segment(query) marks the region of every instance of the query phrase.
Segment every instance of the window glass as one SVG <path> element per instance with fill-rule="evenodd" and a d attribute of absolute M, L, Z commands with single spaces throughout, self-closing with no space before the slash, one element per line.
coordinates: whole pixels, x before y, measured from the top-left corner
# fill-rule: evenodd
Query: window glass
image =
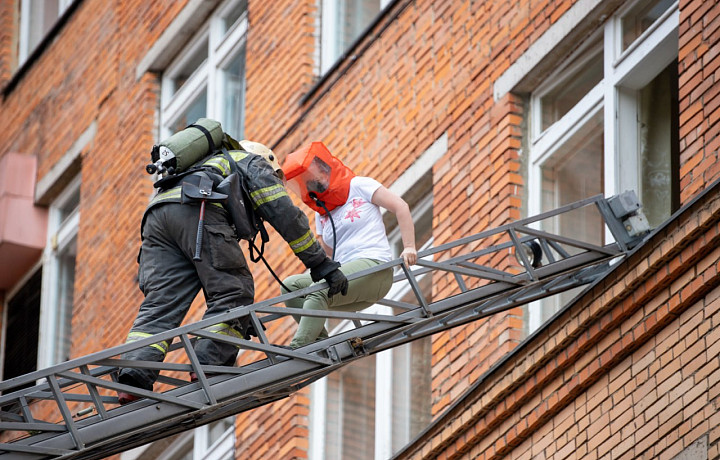
<path fill-rule="evenodd" d="M 326 407 L 326 444 L 325 449 L 326 459 L 336 459 L 361 460 L 374 458 L 375 404 L 375 359 L 362 359 L 354 362 L 328 376 L 328 397 Z"/>
<path fill-rule="evenodd" d="M 219 440 L 229 430 L 234 428 L 234 417 L 230 417 L 216 422 L 211 423 L 208 427 L 207 447 L 209 448 Z"/>
<path fill-rule="evenodd" d="M 19 20 L 20 30 L 18 44 L 18 54 L 20 63 L 24 62 L 39 44 L 52 28 L 64 10 L 71 2 L 55 0 L 20 0 L 20 16 Z"/>
<path fill-rule="evenodd" d="M 640 1 L 622 17 L 621 21 L 622 35 L 622 51 L 626 50 L 635 40 L 655 22 L 659 19 L 662 15 L 676 0 L 654 0 L 650 1 Z"/>
<path fill-rule="evenodd" d="M 192 75 L 208 58 L 208 40 L 206 36 L 194 50 L 184 63 L 175 71 L 171 81 L 172 81 L 172 94 L 176 93 L 186 82 Z"/>
<path fill-rule="evenodd" d="M 208 117 L 221 122 L 224 131 L 237 138 L 243 135 L 245 95 L 245 44 L 247 29 L 246 0 L 231 0 L 224 2 L 198 30 L 194 37 L 188 41 L 185 48 L 189 51 L 182 54 L 169 65 L 162 79 L 161 122 L 160 137 L 164 139 L 194 123 L 198 118 Z"/>
<path fill-rule="evenodd" d="M 176 132 L 185 128 L 199 119 L 206 116 L 207 104 L 207 89 L 204 89 L 189 105 L 185 111 L 181 113 L 180 117 L 171 125 L 172 132 Z"/>
<path fill-rule="evenodd" d="M 198 427 L 191 432 L 183 433 L 175 437 L 161 455 L 151 457 L 163 460 L 224 460 L 233 458 L 232 452 L 234 445 L 234 415 L 233 416 Z M 146 457 L 141 455 L 138 459 L 143 459 Z"/>
<path fill-rule="evenodd" d="M 78 228 L 80 216 L 79 212 L 80 198 L 80 178 L 78 177 L 71 181 L 64 191 L 56 198 L 49 208 L 48 231 L 48 241 L 44 251 L 44 256 L 40 319 L 40 332 L 38 340 L 38 366 L 45 367 L 68 360 L 70 356 L 72 337 L 72 321 Z"/>
<path fill-rule="evenodd" d="M 59 12 L 59 7 L 58 0 L 30 0 L 30 36 L 29 49 L 31 50 L 35 48 L 46 34 L 48 33 L 58 18 Z"/>
<path fill-rule="evenodd" d="M 70 195 L 61 203 L 57 207 L 58 225 L 66 221 L 66 219 L 79 209 L 80 193 L 80 188 L 78 187 L 72 191 Z"/>
<path fill-rule="evenodd" d="M 242 0 L 236 5 L 231 7 L 222 18 L 221 22 L 222 26 L 222 34 L 224 35 L 229 31 L 238 23 L 240 18 L 247 9 L 247 0 Z"/>
<path fill-rule="evenodd" d="M 243 47 L 240 53 L 231 61 L 229 65 L 224 71 L 224 88 L 223 92 L 224 96 L 224 107 L 225 113 L 223 127 L 225 132 L 238 139 L 243 137 L 244 94 L 245 74 L 245 47 Z"/>
<path fill-rule="evenodd" d="M 385 5 L 381 0 L 322 0 L 322 26 L 321 41 L 322 45 L 321 60 L 321 71 L 326 72 L 359 37 L 371 23 Z"/>
<path fill-rule="evenodd" d="M 392 407 L 392 433 L 391 440 L 393 453 L 397 452 L 428 426 L 431 420 L 431 338 L 423 338 L 392 349 L 392 384 L 393 390 Z M 419 283 L 424 295 L 429 299 L 432 289 L 430 276 L 425 276 Z M 412 301 L 409 297 L 403 301 Z M 414 296 L 410 292 L 407 297 Z"/>
<path fill-rule="evenodd" d="M 392 349 L 392 366 L 388 373 L 392 381 L 392 405 L 390 425 L 390 449 L 394 453 L 402 448 L 428 425 L 431 419 L 431 338 L 427 337 Z M 433 239 L 432 231 L 433 211 L 432 174 L 428 173 L 418 180 L 417 184 L 403 197 L 410 205 L 415 228 L 416 248 L 420 251 L 431 246 Z M 426 301 L 432 302 L 432 275 L 421 275 L 417 279 L 420 290 Z M 402 239 L 397 228 L 389 232 L 391 244 L 394 250 L 394 256 L 398 258 L 403 249 Z M 412 290 L 408 289 L 403 293 L 394 296 L 403 302 L 418 304 L 417 298 Z M 402 313 L 399 309 L 395 309 L 394 314 Z"/>
<path fill-rule="evenodd" d="M 541 166 L 542 185 L 542 211 L 547 211 L 599 194 L 603 193 L 603 114 L 600 110 L 583 126 Z M 604 221 L 595 207 L 587 206 L 542 222 L 543 229 L 593 244 L 602 244 L 604 237 Z M 545 322 L 564 305 L 577 295 L 584 288 L 580 287 L 543 299 L 533 306 L 536 326 Z M 570 254 L 581 253 L 581 249 L 566 245 L 562 248 Z"/>
<path fill-rule="evenodd" d="M 377 15 L 380 10 L 380 0 L 342 0 L 338 4 L 335 21 L 338 25 L 338 30 L 335 36 L 336 44 L 338 49 L 343 50 L 347 49 L 354 42 Z"/>
<path fill-rule="evenodd" d="M 639 148 L 640 182 L 640 199 L 645 214 L 651 227 L 656 227 L 668 218 L 672 211 L 673 173 L 672 167 L 673 149 L 674 145 L 671 133 L 677 128 L 674 118 L 673 104 L 677 102 L 677 86 L 672 83 L 677 80 L 676 62 L 674 62 L 647 85 L 640 90 L 639 133 L 640 144 Z"/>
<path fill-rule="evenodd" d="M 542 182 L 543 211 L 548 211 L 573 202 L 603 193 L 603 113 L 599 111 L 583 126 L 541 166 Z M 556 230 L 562 235 L 572 235 L 574 238 L 597 244 L 602 243 L 604 229 L 603 222 L 593 208 L 588 207 L 558 216 L 555 226 L 559 226 Z"/>
<path fill-rule="evenodd" d="M 567 113 L 593 88 L 603 79 L 603 67 L 602 48 L 591 55 L 583 58 L 582 62 L 578 62 L 571 66 L 572 71 L 566 76 L 551 90 L 542 96 L 540 100 L 541 110 L 541 126 L 543 131 L 559 120 Z"/>
<path fill-rule="evenodd" d="M 5 349 L 2 373 L 0 380 L 5 380 L 32 372 L 37 369 L 38 341 L 39 335 L 40 299 L 42 276 L 42 270 L 38 270 L 20 289 L 9 301 L 7 307 L 7 323 L 3 325 Z M 28 387 L 34 385 L 28 383 Z"/>
<path fill-rule="evenodd" d="M 392 390 L 391 433 L 390 440 L 392 452 L 397 452 L 424 429 L 431 420 L 431 337 L 426 337 L 392 349 L 392 366 L 390 370 L 392 382 Z M 413 216 L 416 229 L 416 248 L 423 249 L 430 247 L 432 242 L 432 196 L 426 198 L 430 203 L 429 207 L 421 203 L 417 206 L 425 212 Z M 422 295 L 428 302 L 432 302 L 432 275 L 420 275 L 417 280 Z M 398 300 L 412 304 L 419 304 L 413 290 L 409 290 L 399 296 Z M 401 252 L 403 244 L 395 239 L 395 247 Z M 399 309 L 393 309 L 396 315 L 403 312 Z"/>
<path fill-rule="evenodd" d="M 71 337 L 71 330 L 72 312 L 74 293 L 75 270 L 77 247 L 77 238 L 73 237 L 69 243 L 58 252 L 57 259 L 59 269 L 57 279 L 57 321 L 56 323 L 57 331 L 55 335 L 57 337 L 55 362 L 62 362 L 70 359 Z"/>
<path fill-rule="evenodd" d="M 171 460 L 193 460 L 193 449 L 194 445 L 192 439 L 186 448 L 185 447 L 179 452 L 171 457 Z"/>

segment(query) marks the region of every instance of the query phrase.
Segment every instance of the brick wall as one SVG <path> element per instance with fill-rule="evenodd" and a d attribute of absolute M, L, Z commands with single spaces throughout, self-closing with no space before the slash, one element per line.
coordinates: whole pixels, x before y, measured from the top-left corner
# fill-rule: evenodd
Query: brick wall
<path fill-rule="evenodd" d="M 318 12 L 315 0 L 287 0 L 272 2 L 250 0 L 247 48 L 246 136 L 271 145 L 281 157 L 308 141 L 321 139 L 354 170 L 390 186 L 441 134 L 448 133 L 448 153 L 433 167 L 434 231 L 435 245 L 519 218 L 523 183 L 521 172 L 522 101 L 512 94 L 494 102 L 491 84 L 575 2 L 398 0 L 356 51 L 357 59 L 346 61 L 305 99 L 301 99 L 314 85 L 315 26 Z M 79 356 L 122 343 L 141 299 L 135 280 L 139 222 L 151 188 L 144 170 L 149 147 L 157 138 L 158 76 L 149 74 L 136 81 L 136 65 L 186 3 L 167 0 L 98 2 L 85 0 L 59 35 L 0 103 L 5 128 L 0 132 L 0 156 L 11 150 L 39 155 L 39 178 L 44 178 L 93 122 L 98 132 L 82 152 L 81 222 L 78 244 L 73 356 Z M 681 1 L 680 50 L 681 172 L 682 202 L 688 201 L 718 176 L 716 96 L 718 8 L 713 2 Z M 588 402 L 587 393 L 601 383 L 605 361 L 593 362 L 580 342 L 573 351 L 587 379 L 561 386 L 563 374 L 541 364 L 544 354 L 528 355 L 527 372 L 532 385 L 512 388 L 498 384 L 491 399 L 507 388 L 509 407 L 487 409 L 496 422 L 489 429 L 515 440 L 506 446 L 525 446 L 553 420 L 567 424 L 569 397 Z M 433 414 L 440 415 L 467 390 L 502 356 L 516 347 L 521 338 L 521 310 L 515 310 L 433 337 Z M 238 451 L 249 458 L 306 458 L 308 398 L 305 392 L 239 417 L 237 425 Z M 609 336 L 602 323 L 576 338 L 610 357 L 618 366 L 640 354 L 656 336 L 644 335 L 639 349 L 624 343 L 626 335 Z M 14 75 L 12 30 L 16 0 L 0 0 L 0 31 L 0 83 L 5 83 Z M 293 273 L 302 269 L 286 245 L 271 243 L 267 256 L 278 273 Z M 478 428 L 478 433 L 447 438 L 463 452 L 486 449 L 478 434 L 496 436 Z M 277 288 L 262 266 L 255 266 L 257 299 L 277 295 Z M 563 364 L 568 359 L 567 344 L 552 334 L 542 337 L 544 349 L 557 350 Z M 449 295 L 455 287 L 447 278 L 437 278 L 433 295 Z M 685 314 L 676 311 L 650 330 L 659 334 Z M 678 276 L 701 268 L 695 260 L 683 263 Z M 527 406 L 517 424 L 510 423 L 519 403 Z M 654 277 L 639 283 L 655 295 L 652 287 L 662 280 Z M 687 313 L 706 298 L 680 302 Z M 630 288 L 609 286 L 608 300 Z M 202 315 L 202 304 L 197 301 L 188 322 Z M 577 312 L 576 324 L 589 321 L 587 312 Z M 295 325 L 288 319 L 285 333 L 289 340 Z M 567 445 L 553 439 L 554 450 L 568 449 Z M 509 266 L 511 260 L 494 260 L 495 266 Z M 613 354 L 618 342 L 624 347 L 619 355 Z M 587 452 L 598 448 L 587 439 Z M 624 327 L 642 327 L 629 321 Z"/>
<path fill-rule="evenodd" d="M 680 1 L 679 50 L 679 94 L 681 167 L 680 176 L 681 198 L 684 203 L 704 187 L 720 176 L 720 159 L 718 152 L 720 145 L 720 86 L 718 82 L 720 75 L 720 60 L 717 56 L 720 52 L 720 6 L 715 2 L 704 2 L 700 0 Z"/>
<path fill-rule="evenodd" d="M 0 5 L 0 85 L 4 86 L 10 78 L 16 59 L 16 46 L 17 40 L 12 32 L 16 29 L 16 23 L 17 19 L 15 2 L 2 2 Z"/>

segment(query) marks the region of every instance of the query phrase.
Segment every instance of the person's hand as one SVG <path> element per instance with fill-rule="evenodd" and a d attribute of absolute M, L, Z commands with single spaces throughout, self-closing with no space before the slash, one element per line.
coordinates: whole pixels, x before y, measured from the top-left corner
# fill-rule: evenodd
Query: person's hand
<path fill-rule="evenodd" d="M 401 254 L 405 265 L 409 267 L 413 265 L 417 262 L 417 250 L 413 247 L 408 247 L 403 250 Z"/>
<path fill-rule="evenodd" d="M 344 274 L 339 269 L 341 264 L 328 258 L 326 258 L 323 262 L 314 267 L 310 271 L 312 282 L 317 282 L 324 278 L 329 284 L 328 296 L 331 297 L 336 294 L 340 293 L 343 295 L 347 295 L 348 282 Z"/>
<path fill-rule="evenodd" d="M 339 269 L 335 269 L 326 275 L 324 278 L 329 284 L 328 296 L 331 297 L 336 294 L 341 293 L 343 296 L 347 294 L 348 290 L 348 282 L 345 276 Z"/>

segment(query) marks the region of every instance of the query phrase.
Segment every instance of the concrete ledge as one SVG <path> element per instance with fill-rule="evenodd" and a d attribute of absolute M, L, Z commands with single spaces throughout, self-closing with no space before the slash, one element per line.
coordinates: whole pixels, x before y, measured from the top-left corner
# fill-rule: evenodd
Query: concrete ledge
<path fill-rule="evenodd" d="M 219 0 L 189 0 L 186 5 L 145 55 L 136 68 L 136 79 L 139 80 L 147 71 L 160 72 L 166 69 L 169 64 L 186 44 L 189 39 L 193 36 L 219 3 Z"/>
<path fill-rule="evenodd" d="M 15 153 L 9 153 L 0 158 L 0 267 L 0 290 L 8 289 L 18 282 L 25 272 L 41 257 L 46 240 L 48 212 L 46 208 L 34 205 L 33 191 L 37 167 L 37 157 Z"/>
<path fill-rule="evenodd" d="M 493 84 L 493 93 L 495 102 L 501 99 L 509 92 L 520 93 L 530 93 L 551 72 L 556 69 L 558 63 L 575 49 L 585 39 L 602 25 L 608 16 L 614 12 L 624 2 L 617 0 L 602 1 L 598 0 L 579 0 L 527 49 Z"/>

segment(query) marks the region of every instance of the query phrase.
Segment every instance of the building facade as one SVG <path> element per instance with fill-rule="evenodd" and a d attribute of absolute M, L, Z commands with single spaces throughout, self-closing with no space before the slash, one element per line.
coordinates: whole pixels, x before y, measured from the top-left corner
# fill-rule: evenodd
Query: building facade
<path fill-rule="evenodd" d="M 720 458 L 718 275 L 720 226 L 719 91 L 720 5 L 699 0 L 456 1 L 406 0 L 186 0 L 180 1 L 0 0 L 0 113 L 4 115 L 0 147 L 0 305 L 2 309 L 2 380 L 123 343 L 142 298 L 136 282 L 140 219 L 152 193 L 152 178 L 145 171 L 152 145 L 203 116 L 218 119 L 229 134 L 265 143 L 282 158 L 307 142 L 321 140 L 358 174 L 374 177 L 411 204 L 419 249 L 438 245 L 590 196 L 636 190 L 653 231 L 638 249 L 587 290 L 549 298 L 355 362 L 286 399 L 117 456 L 123 459 L 309 458 L 314 459 L 483 458 Z M 611 238 L 592 212 L 555 220 L 553 229 L 596 244 Z M 303 270 L 279 236 L 272 232 L 267 261 L 283 276 Z M 426 298 L 449 296 L 458 287 L 445 277 L 419 279 Z M 279 295 L 278 287 L 262 265 L 254 265 L 257 300 Z M 394 219 L 387 218 L 388 236 L 398 255 L 401 245 Z M 200 296 L 185 322 L 200 319 L 204 305 Z M 289 319 L 277 333 L 291 338 L 296 324 Z M 352 326 L 338 321 L 327 325 L 332 335 Z M 389 295 L 401 300 L 409 293 L 394 289 Z"/>

